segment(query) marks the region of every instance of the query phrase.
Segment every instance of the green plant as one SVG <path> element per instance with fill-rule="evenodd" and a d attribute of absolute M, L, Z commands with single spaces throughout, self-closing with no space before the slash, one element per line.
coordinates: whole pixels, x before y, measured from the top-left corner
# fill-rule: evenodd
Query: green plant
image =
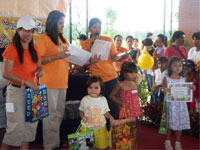
<path fill-rule="evenodd" d="M 138 86 L 138 95 L 140 99 L 141 105 L 143 107 L 149 103 L 148 100 L 148 98 L 151 94 L 152 93 L 148 91 L 147 84 L 147 80 L 143 80 Z"/>

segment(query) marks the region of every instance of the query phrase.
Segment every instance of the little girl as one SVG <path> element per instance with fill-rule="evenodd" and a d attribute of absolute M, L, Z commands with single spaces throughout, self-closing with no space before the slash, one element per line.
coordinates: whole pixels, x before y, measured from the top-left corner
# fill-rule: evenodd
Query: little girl
<path fill-rule="evenodd" d="M 186 102 L 168 102 L 168 108 L 167 106 L 168 114 L 167 120 L 168 126 L 168 131 L 166 136 L 165 147 L 166 150 L 173 150 L 173 148 L 171 145 L 170 139 L 170 135 L 171 131 L 169 130 L 174 130 L 176 134 L 176 137 L 175 150 L 182 150 L 180 141 L 182 130 L 189 129 L 190 129 L 190 123 L 187 105 Z M 168 66 L 168 76 L 165 77 L 163 82 L 163 86 L 166 90 L 167 84 L 168 83 L 179 83 L 184 82 L 184 78 L 181 76 L 182 72 L 182 62 L 180 58 L 175 56 L 173 56 L 170 60 Z"/>
<path fill-rule="evenodd" d="M 195 69 L 195 65 L 193 61 L 191 60 L 187 60 L 183 63 L 184 67 L 184 72 L 185 82 L 193 82 L 194 87 L 195 85 L 195 90 L 193 92 L 193 101 L 188 103 L 187 102 L 189 112 L 195 112 L 196 110 L 197 105 L 195 104 L 198 104 L 199 96 L 199 88 L 198 81 L 199 83 L 198 73 Z"/>
<path fill-rule="evenodd" d="M 87 85 L 86 84 L 88 95 L 87 95 L 82 99 L 79 107 L 79 113 L 81 118 L 86 126 L 86 128 L 94 130 L 95 146 L 95 148 L 99 149 L 103 149 L 109 147 L 108 132 L 106 128 L 106 118 L 110 120 L 111 122 L 114 120 L 110 113 L 109 114 L 110 108 L 109 110 L 108 104 L 106 98 L 102 95 L 103 91 L 103 85 L 104 85 L 101 78 L 97 76 L 92 76 L 88 78 Z"/>
<path fill-rule="evenodd" d="M 119 119 L 120 118 L 135 118 L 139 116 L 142 116 L 141 108 L 140 107 L 139 98 L 137 92 L 137 84 L 133 81 L 136 77 L 137 73 L 137 67 L 134 62 L 127 61 L 122 64 L 119 80 L 120 81 L 117 85 L 113 90 L 110 95 L 110 97 L 113 101 L 121 106 L 120 109 Z M 120 96 L 121 100 L 117 99 L 115 95 L 117 93 L 120 92 Z"/>

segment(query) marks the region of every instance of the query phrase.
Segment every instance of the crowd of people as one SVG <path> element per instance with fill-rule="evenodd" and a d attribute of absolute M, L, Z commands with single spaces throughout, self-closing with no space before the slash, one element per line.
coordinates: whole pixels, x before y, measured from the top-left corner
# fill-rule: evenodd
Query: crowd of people
<path fill-rule="evenodd" d="M 124 117 L 123 110 L 128 110 L 125 118 L 137 118 L 141 120 L 143 116 L 138 95 L 136 78 L 141 76 L 148 81 L 148 90 L 152 92 L 151 99 L 151 103 L 163 102 L 168 83 L 193 82 L 193 101 L 187 105 L 186 102 L 168 102 L 168 132 L 166 137 L 165 146 L 166 150 L 173 150 L 170 140 L 170 130 L 176 131 L 176 137 L 175 150 L 182 150 L 180 141 L 181 139 L 181 131 L 185 129 L 190 129 L 190 125 L 188 111 L 199 111 L 199 73 L 195 66 L 195 61 L 200 58 L 200 32 L 195 32 L 192 37 L 195 45 L 188 52 L 184 46 L 185 33 L 181 31 L 175 31 L 172 37 L 173 45 L 167 47 L 167 39 L 165 35 L 161 34 L 157 35 L 155 42 L 153 40 L 153 33 L 148 33 L 146 39 L 143 40 L 141 48 L 139 48 L 139 40 L 130 35 L 126 36 L 127 49 L 122 46 L 123 37 L 120 35 L 116 35 L 113 40 L 109 37 L 101 35 L 101 20 L 97 18 L 92 18 L 89 23 L 90 38 L 83 35 L 79 37 L 82 49 L 91 52 L 91 49 L 96 39 L 111 42 L 108 60 L 102 60 L 96 56 L 92 57 L 88 60 L 83 68 L 89 68 L 89 72 L 90 76 L 86 84 L 88 94 L 81 101 L 79 109 L 80 116 L 82 121 L 91 125 L 91 117 L 87 111 L 97 110 L 102 117 L 102 121 L 99 128 L 94 130 L 95 140 L 95 147 L 99 149 L 107 148 L 109 145 L 107 138 L 109 127 L 114 121 Z M 34 79 L 35 72 L 40 79 L 41 84 L 45 84 L 47 89 L 49 108 L 49 116 L 43 119 L 43 143 L 44 149 L 58 149 L 60 145 L 60 126 L 64 113 L 66 97 L 68 85 L 68 77 L 70 70 L 70 64 L 65 58 L 71 55 L 66 48 L 64 51 L 59 51 L 60 44 L 70 45 L 67 40 L 63 35 L 64 21 L 65 15 L 58 11 L 51 11 L 47 18 L 45 32 L 38 37 L 35 44 L 33 44 L 33 35 L 36 28 L 34 21 L 31 17 L 23 17 L 18 21 L 16 32 L 13 38 L 13 43 L 7 47 L 3 55 L 4 60 L 2 74 L 8 81 L 6 103 L 12 103 L 14 107 L 14 112 L 6 112 L 7 118 L 7 125 L 6 130 L 1 147 L 1 149 L 9 149 L 9 146 L 20 146 L 21 149 L 29 149 L 29 142 L 34 141 L 37 127 L 37 123 L 29 123 L 25 122 L 25 104 L 26 88 L 30 88 L 37 92 L 38 86 Z M 137 65 L 137 61 L 145 50 L 154 60 L 154 66 L 147 70 L 143 70 Z M 120 53 L 124 53 L 123 57 L 119 56 Z M 104 146 L 100 144 L 104 141 Z"/>

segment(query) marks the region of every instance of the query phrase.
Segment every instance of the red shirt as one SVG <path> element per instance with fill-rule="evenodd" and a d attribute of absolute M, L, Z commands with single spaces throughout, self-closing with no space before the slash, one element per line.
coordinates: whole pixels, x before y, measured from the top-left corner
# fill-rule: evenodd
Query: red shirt
<path fill-rule="evenodd" d="M 168 59 L 169 61 L 172 56 L 176 56 L 182 59 L 183 60 L 187 59 L 187 57 L 188 57 L 186 48 L 184 46 L 180 46 L 179 49 L 183 54 L 185 57 L 185 59 L 176 48 L 172 46 L 170 46 L 166 48 L 165 47 L 164 54 Z"/>

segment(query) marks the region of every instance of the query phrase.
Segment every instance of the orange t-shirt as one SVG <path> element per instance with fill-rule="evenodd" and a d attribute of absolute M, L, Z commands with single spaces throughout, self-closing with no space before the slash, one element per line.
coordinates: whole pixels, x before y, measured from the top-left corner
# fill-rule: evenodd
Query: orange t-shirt
<path fill-rule="evenodd" d="M 69 67 L 69 63 L 67 60 L 63 59 L 59 59 L 44 65 L 42 65 L 44 71 L 44 75 L 42 77 L 40 81 L 42 84 L 46 84 L 47 88 L 54 89 L 66 89 L 68 86 L 68 81 Z M 41 56 L 51 56 L 56 54 L 59 53 L 59 45 L 55 45 L 48 35 L 45 33 L 44 33 L 38 37 L 36 43 L 40 51 Z M 62 40 L 59 37 L 59 44 L 63 44 Z M 67 43 L 63 43 L 69 45 L 68 41 L 66 40 Z"/>
<path fill-rule="evenodd" d="M 117 53 L 116 49 L 114 45 L 114 43 L 111 38 L 103 36 L 101 36 L 100 35 L 99 40 L 102 40 L 107 41 L 112 43 L 110 50 L 110 53 L 108 57 L 108 60 L 104 61 L 106 60 L 100 61 L 96 63 L 91 66 L 90 67 L 90 75 L 93 76 L 98 76 L 102 78 L 103 82 L 107 82 L 113 79 L 117 78 L 117 74 L 115 70 L 113 63 L 112 65 L 112 60 L 111 55 L 116 55 Z M 87 39 L 89 40 L 84 41 L 81 46 L 82 46 L 82 49 L 89 51 L 90 51 L 90 49 L 91 39 Z"/>
<path fill-rule="evenodd" d="M 33 62 L 32 59 L 31 54 L 30 56 L 29 50 L 25 49 L 23 49 L 24 51 L 23 59 L 23 63 L 21 65 L 19 58 L 16 47 L 15 48 L 14 44 L 10 44 L 3 53 L 2 55 L 4 59 L 8 59 L 13 61 L 14 63 L 12 70 L 12 73 L 21 78 L 27 80 L 34 82 L 35 74 L 37 67 L 38 64 Z M 38 58 L 39 61 L 41 58 L 40 54 L 36 46 L 34 44 L 34 47 L 36 50 Z M 7 81 L 10 82 L 12 81 Z M 16 82 L 15 84 L 17 84 Z M 19 83 L 18 85 L 20 85 Z"/>
<path fill-rule="evenodd" d="M 122 49 L 121 50 L 117 49 L 117 54 L 124 53 L 124 52 L 128 52 L 130 50 L 126 50 L 128 49 L 122 47 Z M 129 61 L 130 60 L 130 56 L 126 58 L 119 61 L 121 62 L 124 63 L 122 62 Z"/>
<path fill-rule="evenodd" d="M 130 60 L 130 56 L 126 58 L 118 61 L 119 62 L 113 62 L 113 63 L 115 66 L 117 72 L 119 72 L 121 69 L 122 62 L 123 63 Z M 125 48 L 121 47 L 121 51 L 120 49 L 117 49 L 117 54 L 123 53 L 126 52 L 130 51 Z"/>

